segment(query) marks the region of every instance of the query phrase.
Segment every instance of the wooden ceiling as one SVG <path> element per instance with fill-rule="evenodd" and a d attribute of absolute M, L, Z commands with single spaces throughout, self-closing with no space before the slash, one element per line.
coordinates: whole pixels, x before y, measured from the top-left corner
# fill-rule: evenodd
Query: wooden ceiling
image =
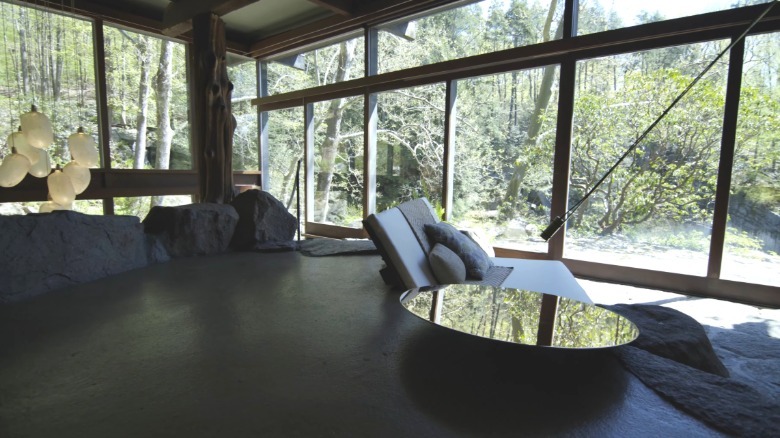
<path fill-rule="evenodd" d="M 260 58 L 288 52 L 349 32 L 428 9 L 453 3 L 464 3 L 464 0 L 21 0 L 22 3 L 69 11 L 129 27 L 190 41 L 193 16 L 206 12 L 212 12 L 222 17 L 225 24 L 229 50 L 234 53 L 255 58 Z"/>

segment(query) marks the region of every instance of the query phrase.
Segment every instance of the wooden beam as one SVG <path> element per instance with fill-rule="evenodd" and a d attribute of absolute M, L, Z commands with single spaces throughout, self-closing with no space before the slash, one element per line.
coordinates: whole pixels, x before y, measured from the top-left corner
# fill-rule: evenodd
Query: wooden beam
<path fill-rule="evenodd" d="M 301 27 L 266 38 L 257 41 L 250 45 L 248 56 L 262 58 L 281 53 L 312 44 L 353 31 L 359 30 L 366 26 L 375 25 L 386 21 L 416 13 L 439 6 L 450 4 L 460 0 L 395 0 L 369 4 L 372 10 L 363 10 L 369 6 L 362 7 L 352 16 L 347 17 L 341 16 L 329 17 Z"/>
<path fill-rule="evenodd" d="M 378 92 L 439 82 L 556 64 L 569 60 L 578 60 L 676 45 L 687 44 L 731 37 L 734 33 L 743 30 L 762 5 L 683 18 L 592 34 L 509 49 L 385 73 L 373 76 L 255 99 L 251 102 L 265 111 L 282 109 L 298 106 L 303 102 L 314 102 L 359 95 L 368 92 Z M 754 30 L 752 34 L 780 30 L 780 10 L 769 14 Z"/>
<path fill-rule="evenodd" d="M 55 12 L 64 12 L 70 14 L 74 14 L 95 19 L 100 19 L 129 27 L 154 33 L 159 33 L 161 29 L 161 23 L 160 18 L 149 11 L 128 10 L 87 0 L 75 0 L 72 4 L 68 1 L 66 6 L 60 0 L 19 0 L 20 4 L 31 7 L 39 7 L 46 8 Z"/>
<path fill-rule="evenodd" d="M 256 2 L 260 0 L 189 0 L 173 2 L 169 4 L 163 16 L 162 31 L 165 35 L 172 36 L 178 36 L 193 29 L 192 20 L 195 16 L 206 13 L 212 13 L 218 16 L 222 16 Z"/>
<path fill-rule="evenodd" d="M 133 10 L 127 10 L 87 0 L 75 0 L 72 6 L 69 2 L 63 6 L 62 1 L 48 0 L 17 0 L 23 5 L 31 7 L 44 7 L 56 12 L 63 12 L 76 15 L 84 18 L 96 20 L 110 24 L 123 26 L 134 30 L 141 31 L 157 35 L 172 36 L 163 33 L 162 14 L 155 14 L 149 11 Z M 235 53 L 245 56 L 249 53 L 250 45 L 247 41 L 231 40 L 227 42 L 228 49 L 231 53 Z M 191 35 L 179 34 L 175 38 L 184 42 L 191 42 Z"/>
<path fill-rule="evenodd" d="M 200 191 L 200 202 L 229 203 L 234 195 L 232 172 L 232 153 L 233 135 L 236 125 L 231 109 L 231 98 L 233 86 L 229 79 L 227 72 L 225 30 L 223 20 L 214 13 L 204 13 L 193 17 L 193 41 L 190 52 L 191 59 L 192 97 L 193 108 L 191 133 L 195 166 L 199 173 Z"/>
<path fill-rule="evenodd" d="M 127 169 L 91 169 L 91 181 L 86 191 L 77 196 L 77 200 L 94 199 L 109 199 L 115 197 L 131 197 L 197 194 L 198 188 L 198 176 L 194 170 L 149 170 Z M 46 179 L 27 176 L 17 187 L 0 190 L 0 203 L 7 202 L 42 202 L 47 200 L 48 189 L 46 183 Z M 233 173 L 235 183 L 243 186 L 260 185 L 261 173 L 254 171 L 238 171 Z"/>
<path fill-rule="evenodd" d="M 355 2 L 351 0 L 307 0 L 310 2 L 315 4 L 326 8 L 334 12 L 339 15 L 348 16 L 354 15 L 355 11 Z"/>

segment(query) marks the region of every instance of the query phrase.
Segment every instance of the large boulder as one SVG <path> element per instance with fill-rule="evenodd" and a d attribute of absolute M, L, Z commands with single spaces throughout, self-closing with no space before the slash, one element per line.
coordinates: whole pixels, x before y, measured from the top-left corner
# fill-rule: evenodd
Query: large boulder
<path fill-rule="evenodd" d="M 265 191 L 254 189 L 242 193 L 235 197 L 232 203 L 239 215 L 239 220 L 231 244 L 233 248 L 242 250 L 281 247 L 291 244 L 297 229 L 297 220 L 285 207 L 280 201 Z"/>
<path fill-rule="evenodd" d="M 149 243 L 137 216 L 95 216 L 69 211 L 55 211 L 48 214 L 35 214 L 0 217 L 0 303 L 18 301 L 36 296 L 55 289 L 93 280 L 144 266 L 150 263 L 164 260 L 168 257 Z"/>
<path fill-rule="evenodd" d="M 216 254 L 221 253 L 227 250 L 239 219 L 237 212 L 231 205 L 204 203 L 170 207 L 162 206 L 153 207 L 143 222 L 145 232 L 156 237 L 171 257 L 183 257 Z"/>
<path fill-rule="evenodd" d="M 656 305 L 636 304 L 618 304 L 605 307 L 629 319 L 639 328 L 640 336 L 630 345 L 654 354 L 718 376 L 728 377 L 729 373 L 714 351 L 705 331 L 701 325 L 693 318 L 677 310 Z"/>

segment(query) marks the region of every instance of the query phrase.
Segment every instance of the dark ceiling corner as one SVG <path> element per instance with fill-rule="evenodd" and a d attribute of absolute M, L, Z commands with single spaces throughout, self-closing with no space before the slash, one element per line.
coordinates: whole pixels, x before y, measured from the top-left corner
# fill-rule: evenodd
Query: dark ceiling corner
<path fill-rule="evenodd" d="M 352 0 L 308 0 L 315 4 L 326 8 L 340 15 L 346 16 L 350 16 L 355 14 L 356 10 L 356 1 Z"/>
<path fill-rule="evenodd" d="M 163 33 L 169 36 L 177 36 L 192 29 L 192 18 L 202 13 L 211 12 L 219 16 L 223 16 L 260 0 L 189 0 L 185 1 L 179 0 L 171 0 L 166 9 L 163 18 Z"/>

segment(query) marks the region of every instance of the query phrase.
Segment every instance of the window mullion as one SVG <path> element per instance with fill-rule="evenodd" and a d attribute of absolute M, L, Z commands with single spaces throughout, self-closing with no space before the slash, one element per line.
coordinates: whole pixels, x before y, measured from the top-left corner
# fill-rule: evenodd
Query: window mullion
<path fill-rule="evenodd" d="M 453 214 L 453 196 L 454 174 L 455 168 L 454 163 L 456 150 L 455 143 L 456 134 L 457 86 L 457 81 L 450 80 L 446 82 L 445 129 L 444 137 L 443 178 L 443 192 L 442 196 L 444 211 L 444 220 L 451 221 Z"/>
<path fill-rule="evenodd" d="M 743 68 L 745 44 L 744 40 L 732 48 L 729 55 L 729 67 L 727 87 L 726 92 L 718 175 L 715 197 L 715 202 L 707 272 L 707 278 L 720 278 L 724 247 L 726 229 L 728 221 L 728 207 L 734 159 L 737 125 Z"/>
<path fill-rule="evenodd" d="M 562 63 L 560 73 L 558 110 L 554 159 L 553 180 L 552 184 L 551 219 L 565 214 L 568 207 L 568 196 L 571 161 L 572 126 L 573 122 L 576 72 L 576 61 L 569 60 Z M 558 260 L 563 258 L 565 239 L 565 224 L 564 229 L 560 231 L 548 241 L 548 253 L 552 259 Z"/>

